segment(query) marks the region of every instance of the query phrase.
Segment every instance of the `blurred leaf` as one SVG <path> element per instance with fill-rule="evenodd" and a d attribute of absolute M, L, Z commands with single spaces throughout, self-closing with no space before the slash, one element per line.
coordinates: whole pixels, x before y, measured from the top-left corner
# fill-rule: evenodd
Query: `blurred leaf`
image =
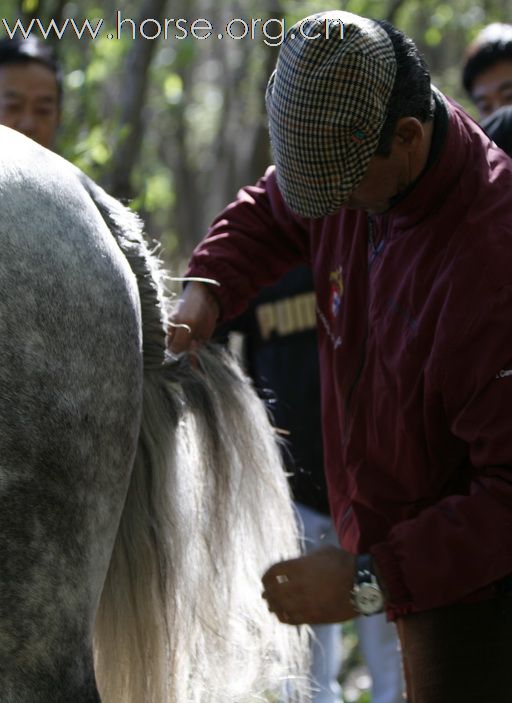
<path fill-rule="evenodd" d="M 425 31 L 424 36 L 426 43 L 430 46 L 437 46 L 441 42 L 443 37 L 442 33 L 438 27 L 432 26 Z"/>
<path fill-rule="evenodd" d="M 37 11 L 39 7 L 39 0 L 23 0 L 21 6 L 22 12 L 27 14 L 31 14 Z"/>
<path fill-rule="evenodd" d="M 183 94 L 183 82 L 181 77 L 175 73 L 171 73 L 166 78 L 163 86 L 166 99 L 168 104 L 176 105 L 181 101 Z"/>
<path fill-rule="evenodd" d="M 150 212 L 160 209 L 170 209 L 174 202 L 174 194 L 171 187 L 171 181 L 169 172 L 163 171 L 147 179 L 145 183 L 145 191 L 143 199 L 143 203 L 144 209 Z"/>
<path fill-rule="evenodd" d="M 267 160 L 266 121 L 264 98 L 266 79 L 277 57 L 277 49 L 265 45 L 260 35 L 256 40 L 232 41 L 157 39 L 148 84 L 147 96 L 141 110 L 143 144 L 131 179 L 135 198 L 133 204 L 144 213 L 153 234 L 174 249 L 187 250 L 202 236 L 211 220 L 241 186 L 254 180 Z M 123 71 L 133 42 L 128 31 L 120 40 L 107 38 L 116 28 L 116 10 L 121 9 L 123 18 L 140 19 L 141 5 L 137 0 L 123 0 L 122 7 L 114 0 L 76 0 L 66 3 L 62 17 L 74 17 L 80 26 L 84 20 L 104 19 L 104 28 L 97 40 L 79 40 L 68 33 L 56 45 L 64 66 L 65 82 L 63 121 L 59 136 L 59 151 L 98 180 L 109 172 L 113 146 L 122 142 L 118 121 L 123 103 Z M 512 22 L 511 0 L 403 0 L 396 12 L 395 23 L 418 43 L 432 69 L 436 85 L 472 110 L 460 84 L 461 59 L 464 49 L 482 26 L 493 21 Z M 174 0 L 166 13 L 174 17 L 205 17 L 216 26 L 233 18 L 273 17 L 285 20 L 286 29 L 306 15 L 326 9 L 326 0 L 263 0 L 256 5 L 236 0 Z M 395 6 L 394 0 L 339 0 L 330 6 L 378 19 Z M 57 4 L 35 0 L 2 0 L 2 15 L 11 21 L 23 12 L 37 13 L 45 23 L 49 19 L 43 11 Z"/>
<path fill-rule="evenodd" d="M 76 90 L 81 88 L 84 84 L 86 79 L 86 75 L 84 71 L 80 69 L 73 71 L 66 76 L 65 77 L 65 83 L 66 87 L 72 90 Z"/>
<path fill-rule="evenodd" d="M 441 4 L 436 7 L 433 15 L 431 20 L 432 24 L 437 27 L 442 28 L 446 26 L 453 20 L 454 14 L 453 8 L 450 6 L 445 4 Z"/>

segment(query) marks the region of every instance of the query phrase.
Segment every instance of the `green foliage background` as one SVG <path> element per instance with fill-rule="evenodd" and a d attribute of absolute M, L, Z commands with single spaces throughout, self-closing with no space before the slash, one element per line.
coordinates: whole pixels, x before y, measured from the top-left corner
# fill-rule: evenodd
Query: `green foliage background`
<path fill-rule="evenodd" d="M 2 0 L 1 17 L 12 25 L 17 19 L 61 22 L 66 18 L 74 18 L 79 25 L 87 18 L 94 26 L 101 17 L 105 24 L 97 40 L 79 39 L 68 30 L 61 41 L 48 37 L 60 55 L 65 74 L 65 96 L 63 121 L 58 143 L 58 151 L 107 187 L 113 194 L 129 199 L 143 216 L 152 235 L 162 242 L 166 256 L 175 269 L 203 234 L 209 222 L 242 185 L 255 180 L 270 160 L 265 126 L 264 88 L 278 51 L 264 44 L 261 36 L 255 40 L 139 39 L 134 41 L 126 31 L 120 40 L 107 38 L 115 26 L 116 11 L 134 19 L 207 18 L 220 28 L 229 18 L 256 18 L 285 17 L 288 23 L 321 9 L 342 9 L 372 17 L 388 19 L 412 36 L 426 56 L 436 85 L 471 109 L 460 87 L 460 61 L 465 47 L 481 27 L 492 21 L 512 21 L 512 4 L 507 0 L 435 2 L 431 0 L 348 0 L 341 2 L 278 0 L 251 2 L 220 0 L 145 0 L 141 2 L 117 0 L 70 2 L 59 0 Z M 142 87 L 139 96 L 131 94 L 139 77 Z M 150 49 L 151 56 L 141 60 L 141 54 Z M 2 24 L 0 36 L 6 35 Z"/>

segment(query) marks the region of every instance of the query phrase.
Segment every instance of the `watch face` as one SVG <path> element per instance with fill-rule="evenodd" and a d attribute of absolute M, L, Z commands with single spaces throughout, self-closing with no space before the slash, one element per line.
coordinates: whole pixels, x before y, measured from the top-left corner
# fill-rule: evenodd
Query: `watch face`
<path fill-rule="evenodd" d="M 370 583 L 363 583 L 358 586 L 354 599 L 356 607 L 359 612 L 363 614 L 374 614 L 382 611 L 384 603 L 383 594 L 378 586 Z"/>

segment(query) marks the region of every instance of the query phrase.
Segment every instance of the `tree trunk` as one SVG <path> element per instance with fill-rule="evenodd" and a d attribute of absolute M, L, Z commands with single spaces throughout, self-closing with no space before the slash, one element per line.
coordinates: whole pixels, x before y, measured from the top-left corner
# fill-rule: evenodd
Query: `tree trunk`
<path fill-rule="evenodd" d="M 142 21 L 147 18 L 152 18 L 163 24 L 167 0 L 145 0 L 137 25 L 137 33 L 131 49 L 127 57 L 121 93 L 123 97 L 119 128 L 120 138 L 114 150 L 114 154 L 111 166 L 105 180 L 107 189 L 116 197 L 122 199 L 129 199 L 133 197 L 132 174 L 138 159 L 142 143 L 143 133 L 143 122 L 142 117 L 148 85 L 148 73 L 157 45 L 157 41 L 146 39 L 137 34 Z M 122 27 L 127 31 L 131 31 L 131 26 Z"/>

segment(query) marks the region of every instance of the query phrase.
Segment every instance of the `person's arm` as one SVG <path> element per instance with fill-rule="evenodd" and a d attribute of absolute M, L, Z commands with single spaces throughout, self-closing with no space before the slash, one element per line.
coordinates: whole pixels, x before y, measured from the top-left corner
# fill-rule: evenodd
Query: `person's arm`
<path fill-rule="evenodd" d="M 512 326 L 511 322 L 512 286 L 506 286 L 494 294 L 485 296 L 480 310 L 461 334 L 458 344 L 446 352 L 446 357 L 438 359 L 438 380 L 442 401 L 443 423 L 452 435 L 460 440 L 459 461 L 469 464 L 458 471 L 467 471 L 467 479 L 470 489 L 462 495 L 452 495 L 424 510 L 415 518 L 396 525 L 383 542 L 374 546 L 371 552 L 389 595 L 389 603 L 396 613 L 406 613 L 412 609 L 429 609 L 463 600 L 495 583 L 512 573 Z M 445 461 L 454 463 L 457 457 L 447 456 Z"/>
<path fill-rule="evenodd" d="M 190 281 L 186 286 L 171 316 L 167 335 L 169 348 L 172 353 L 178 354 L 184 351 L 193 351 L 204 342 L 210 339 L 216 327 L 220 314 L 220 307 L 216 297 L 211 291 L 210 285 L 194 281 Z"/>
<path fill-rule="evenodd" d="M 219 285 L 193 282 L 187 285 L 173 315 L 169 335 L 171 350 L 176 353 L 188 349 L 210 337 L 217 323 L 234 317 L 244 310 L 248 303 L 262 287 L 277 280 L 292 267 L 310 260 L 308 221 L 294 216 L 285 204 L 277 186 L 274 170 L 272 166 L 255 186 L 245 188 L 240 191 L 236 201 L 229 205 L 215 220 L 205 238 L 194 251 L 186 276 L 214 279 Z"/>

